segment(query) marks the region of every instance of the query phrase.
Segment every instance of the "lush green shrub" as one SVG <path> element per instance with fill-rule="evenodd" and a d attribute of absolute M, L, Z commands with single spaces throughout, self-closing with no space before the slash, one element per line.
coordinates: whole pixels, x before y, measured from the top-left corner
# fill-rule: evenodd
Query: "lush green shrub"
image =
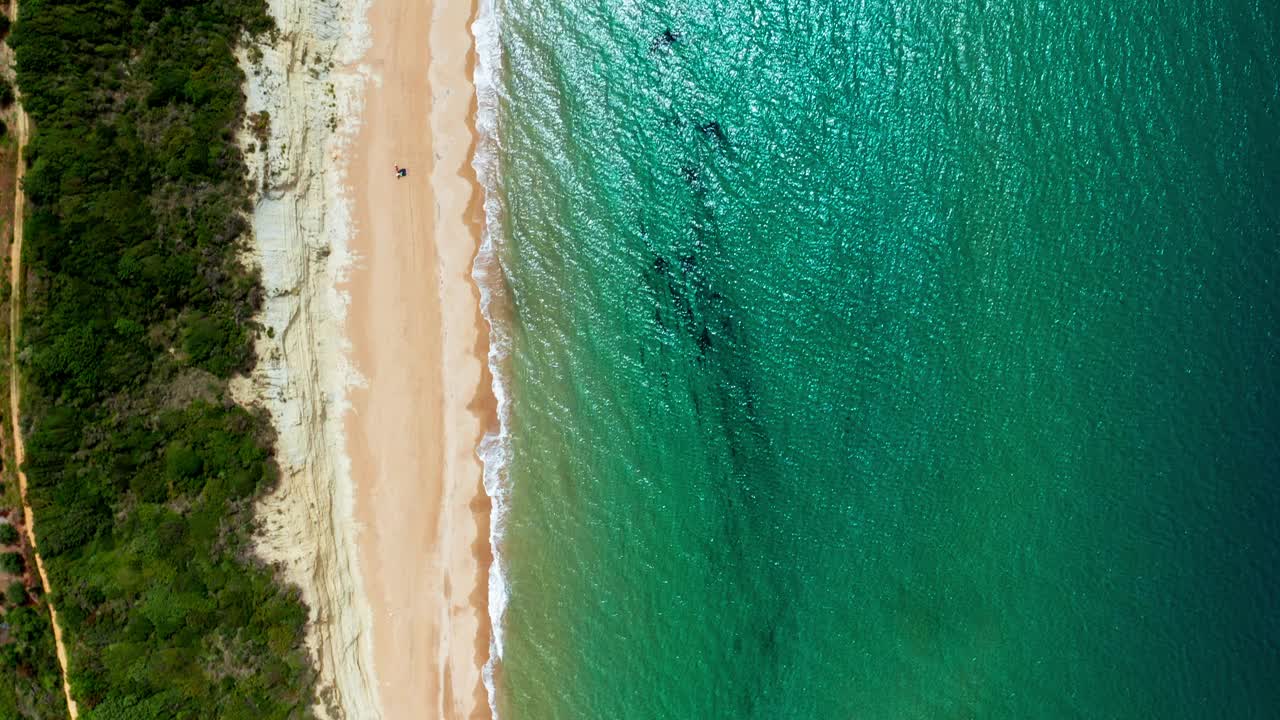
<path fill-rule="evenodd" d="M 56 658 L 47 608 L 40 602 L 10 609 L 3 618 L 8 628 L 9 642 L 0 646 L 0 673 L 6 676 L 0 684 L 0 718 L 20 718 L 24 720 L 65 720 L 67 716 L 66 707 L 62 694 L 59 668 Z"/>
<path fill-rule="evenodd" d="M 14 89 L 8 80 L 4 77 L 0 77 L 0 108 L 7 108 L 14 102 L 15 98 Z"/>
<path fill-rule="evenodd" d="M 166 473 L 172 482 L 179 483 L 198 476 L 203 468 L 203 460 L 188 444 L 179 441 L 171 443 L 165 451 L 166 464 Z"/>
<path fill-rule="evenodd" d="M 0 572 L 12 575 L 19 575 L 25 570 L 25 560 L 21 553 L 13 551 L 0 554 Z"/>
<path fill-rule="evenodd" d="M 19 532 L 16 527 L 9 523 L 0 523 L 0 545 L 12 545 L 17 543 L 19 539 Z"/>
<path fill-rule="evenodd" d="M 6 604 L 11 608 L 17 607 L 23 605 L 27 599 L 27 594 L 24 583 L 20 580 L 15 580 L 10 583 L 5 592 L 5 596 Z"/>

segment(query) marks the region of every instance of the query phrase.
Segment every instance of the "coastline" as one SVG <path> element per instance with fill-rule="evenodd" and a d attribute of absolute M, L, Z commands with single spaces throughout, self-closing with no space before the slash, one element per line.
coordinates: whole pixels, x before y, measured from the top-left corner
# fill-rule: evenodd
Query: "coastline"
<path fill-rule="evenodd" d="M 503 631 L 509 595 L 505 566 L 501 551 L 509 492 L 507 466 L 510 455 L 508 432 L 511 400 L 507 383 L 510 348 L 510 319 L 504 315 L 506 288 L 499 261 L 497 244 L 502 215 L 501 201 L 497 193 L 498 169 L 497 117 L 499 93 L 497 82 L 502 52 L 498 37 L 498 13 L 494 0 L 477 0 L 470 28 L 474 50 L 469 66 L 476 100 L 469 120 L 474 139 L 471 155 L 472 174 L 479 191 L 473 221 L 479 244 L 470 274 L 479 295 L 479 309 L 483 325 L 488 328 L 485 367 L 492 403 L 491 425 L 477 449 L 483 463 L 483 484 L 490 508 L 488 523 L 489 558 L 487 576 L 489 635 L 488 658 L 483 665 L 483 677 L 493 720 L 499 718 L 497 688 L 504 648 Z"/>
<path fill-rule="evenodd" d="M 482 197 L 471 162 L 475 141 L 474 51 L 468 29 L 477 8 L 468 2 L 413 3 L 406 0 L 270 0 L 279 32 L 266 47 L 243 53 L 249 122 L 240 140 L 257 194 L 251 262 L 261 268 L 265 298 L 257 347 L 260 361 L 252 377 L 234 383 L 237 398 L 268 408 L 276 430 L 281 482 L 259 505 L 257 553 L 299 587 L 311 613 L 307 641 L 318 673 L 316 714 L 330 720 L 417 720 L 422 717 L 486 719 L 491 713 L 482 672 L 491 652 L 488 616 L 489 511 L 477 449 L 496 416 L 487 364 L 488 332 L 471 272 L 483 225 Z M 397 180 L 392 165 L 409 167 L 409 177 Z"/>
<path fill-rule="evenodd" d="M 480 194 L 472 169 L 474 95 L 470 73 L 474 60 L 468 26 L 475 12 L 472 2 L 376 0 L 368 11 L 371 44 L 361 63 L 371 76 L 346 171 L 355 229 L 351 247 L 358 259 L 343 290 L 350 295 L 348 330 L 354 365 L 368 381 L 353 390 L 345 423 L 355 491 L 358 554 L 372 616 L 372 651 L 383 715 L 388 720 L 483 718 L 490 714 L 481 672 L 489 652 L 487 583 L 489 503 L 476 450 L 495 412 L 485 362 L 488 334 L 470 272 L 478 246 Z M 394 165 L 408 167 L 408 177 L 395 178 Z"/>

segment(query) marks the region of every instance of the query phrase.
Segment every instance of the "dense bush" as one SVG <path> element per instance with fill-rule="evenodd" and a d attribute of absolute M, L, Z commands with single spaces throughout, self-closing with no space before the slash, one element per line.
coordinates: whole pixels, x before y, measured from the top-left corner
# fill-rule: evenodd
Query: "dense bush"
<path fill-rule="evenodd" d="M 27 599 L 27 595 L 24 583 L 20 580 L 15 580 L 10 583 L 5 592 L 5 601 L 8 607 L 12 608 L 17 607 L 25 603 Z"/>
<path fill-rule="evenodd" d="M 24 3 L 23 17 L 11 36 L 24 103 L 37 129 L 27 152 L 30 168 L 23 183 L 33 212 L 27 223 L 29 261 L 47 283 L 23 326 L 32 356 L 23 373 L 55 402 L 84 406 L 146 382 L 171 348 L 184 350 L 181 360 L 225 378 L 251 363 L 249 324 L 259 289 L 233 252 L 246 224 L 239 212 L 245 197 L 243 159 L 231 139 L 243 115 L 242 78 L 229 42 L 243 30 L 270 27 L 259 0 L 205 0 L 168 7 L 161 3 L 35 2 Z"/>
<path fill-rule="evenodd" d="M 8 629 L 9 642 L 0 646 L 0 673 L 6 677 L 0 684 L 0 718 L 7 720 L 65 720 L 67 716 L 66 704 L 62 694 L 60 672 L 54 649 L 47 607 L 42 602 L 11 608 L 3 617 Z"/>
<path fill-rule="evenodd" d="M 17 552 L 7 552 L 0 555 L 0 572 L 12 575 L 19 575 L 25 570 L 25 562 L 21 553 Z"/>
<path fill-rule="evenodd" d="M 0 545 L 12 545 L 17 543 L 19 539 L 19 531 L 12 524 L 6 523 L 0 523 Z"/>
<path fill-rule="evenodd" d="M 23 100 L 36 131 L 27 151 L 25 261 L 32 274 L 23 300 L 22 371 L 29 423 L 27 470 L 38 541 L 68 646 L 72 690 L 85 720 L 308 718 L 314 688 L 301 638 L 306 614 L 294 591 L 285 590 L 248 553 L 252 498 L 275 480 L 265 419 L 229 402 L 225 379 L 252 365 L 251 341 L 260 288 L 238 259 L 248 194 L 242 157 L 232 140 L 243 118 L 242 75 L 232 55 L 236 39 L 271 28 L 262 0 L 123 0 L 24 0 L 22 17 L 12 33 Z"/>

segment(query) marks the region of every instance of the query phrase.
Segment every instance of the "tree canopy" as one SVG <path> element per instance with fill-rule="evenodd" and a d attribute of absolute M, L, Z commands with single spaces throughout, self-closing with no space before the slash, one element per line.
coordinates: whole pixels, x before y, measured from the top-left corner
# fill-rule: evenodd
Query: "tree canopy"
<path fill-rule="evenodd" d="M 275 481 L 270 428 L 263 414 L 232 403 L 225 380 L 252 367 L 253 318 L 261 297 L 258 278 L 239 261 L 250 195 L 234 133 L 244 124 L 243 73 L 235 62 L 234 47 L 273 27 L 261 0 L 23 0 L 23 11 L 11 34 L 23 102 L 34 124 L 24 188 L 29 208 L 24 241 L 25 283 L 20 361 L 28 442 L 27 474 L 39 545 L 68 647 L 72 691 L 86 720 L 309 718 L 315 679 L 302 643 L 306 612 L 295 589 L 286 588 L 249 551 L 252 499 Z"/>

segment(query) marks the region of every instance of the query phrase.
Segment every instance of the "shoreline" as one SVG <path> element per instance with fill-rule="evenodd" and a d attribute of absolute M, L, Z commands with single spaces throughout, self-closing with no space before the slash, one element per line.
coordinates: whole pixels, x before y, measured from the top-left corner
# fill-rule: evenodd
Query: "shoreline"
<path fill-rule="evenodd" d="M 478 451 L 483 463 L 483 485 L 490 507 L 488 527 L 489 559 L 487 575 L 489 638 L 488 658 L 483 665 L 483 677 L 492 720 L 499 719 L 497 690 L 504 650 L 503 635 L 509 592 L 501 545 L 509 497 L 507 466 L 510 455 L 509 421 L 511 399 L 507 383 L 510 348 L 510 319 L 503 314 L 507 306 L 505 282 L 499 262 L 496 231 L 501 227 L 502 206 L 496 190 L 498 182 L 497 118 L 499 91 L 497 85 L 502 50 L 498 38 L 498 14 L 493 0 L 476 0 L 470 28 L 473 50 L 468 69 L 472 78 L 475 102 L 469 119 L 474 141 L 471 153 L 471 168 L 478 191 L 475 226 L 479 243 L 470 274 L 478 295 L 480 316 L 487 329 L 488 344 L 484 365 L 493 404 L 491 429 L 481 439 Z"/>
<path fill-rule="evenodd" d="M 267 408 L 276 429 L 280 482 L 259 504 L 256 552 L 299 588 L 310 610 L 306 642 L 317 671 L 317 716 L 329 720 L 417 720 L 426 716 L 473 720 L 492 716 L 483 672 L 491 653 L 489 616 L 490 504 L 477 451 L 495 424 L 497 411 L 487 362 L 489 336 L 472 270 L 484 225 L 483 195 L 471 163 L 476 146 L 475 50 L 469 28 L 479 9 L 472 1 L 424 4 L 401 0 L 268 0 L 279 31 L 259 52 L 243 50 L 249 123 L 240 139 L 256 194 L 250 262 L 261 269 L 265 297 L 257 346 L 260 361 L 252 376 L 233 383 L 237 399 Z M 410 170 L 407 179 L 393 177 L 397 162 Z"/>
<path fill-rule="evenodd" d="M 479 312 L 479 293 L 470 276 L 478 245 L 480 190 L 470 165 L 475 136 L 471 123 L 476 100 L 469 73 L 475 58 L 468 27 L 476 10 L 471 2 L 375 0 L 367 14 L 371 44 L 361 63 L 371 76 L 346 170 L 354 223 L 352 250 L 359 259 L 342 289 L 350 295 L 348 335 L 354 365 L 367 381 L 352 391 L 345 419 L 358 525 L 357 550 L 372 618 L 372 647 L 380 704 L 386 720 L 490 717 L 481 669 L 488 658 L 488 505 L 477 448 L 495 414 L 486 364 L 488 329 Z M 408 177 L 395 178 L 394 165 L 407 167 Z"/>

